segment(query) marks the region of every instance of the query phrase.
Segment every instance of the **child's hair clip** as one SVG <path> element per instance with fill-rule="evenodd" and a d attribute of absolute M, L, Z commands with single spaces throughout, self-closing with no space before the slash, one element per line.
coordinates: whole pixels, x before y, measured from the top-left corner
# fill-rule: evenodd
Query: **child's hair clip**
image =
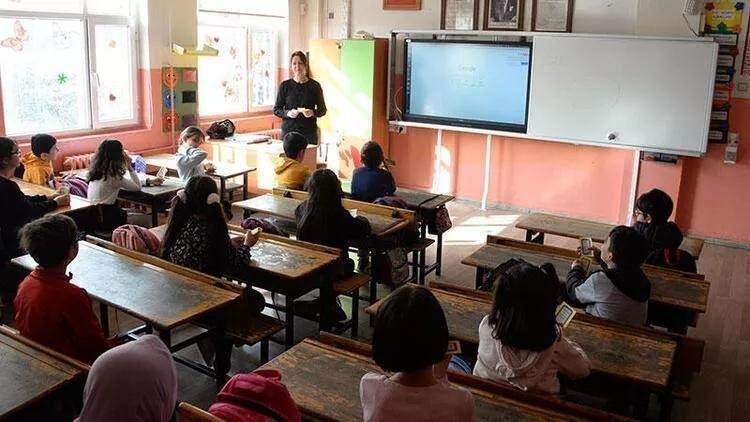
<path fill-rule="evenodd" d="M 212 193 L 208 195 L 206 201 L 207 205 L 209 205 L 216 204 L 220 202 L 220 198 L 218 194 L 216 193 Z"/>

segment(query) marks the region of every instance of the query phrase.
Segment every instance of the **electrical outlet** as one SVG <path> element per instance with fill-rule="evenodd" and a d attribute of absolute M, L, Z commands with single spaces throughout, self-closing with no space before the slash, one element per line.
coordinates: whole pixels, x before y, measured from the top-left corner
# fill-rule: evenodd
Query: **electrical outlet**
<path fill-rule="evenodd" d="M 389 132 L 400 134 L 402 134 L 406 133 L 408 127 L 400 125 L 389 124 Z"/>

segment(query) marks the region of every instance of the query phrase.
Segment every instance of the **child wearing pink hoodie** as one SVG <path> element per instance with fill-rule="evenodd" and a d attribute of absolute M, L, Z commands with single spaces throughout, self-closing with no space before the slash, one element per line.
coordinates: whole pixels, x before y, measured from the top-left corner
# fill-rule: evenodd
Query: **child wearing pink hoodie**
<path fill-rule="evenodd" d="M 555 313 L 559 296 L 559 282 L 552 266 L 547 264 L 541 268 L 522 262 L 502 274 L 496 284 L 491 313 L 483 318 L 479 327 L 479 338 L 478 357 L 473 373 L 478 377 L 508 382 L 520 389 L 553 394 L 560 393 L 558 372 L 572 379 L 582 378 L 590 374 L 590 362 L 584 351 L 576 344 L 565 337 L 556 322 Z"/>

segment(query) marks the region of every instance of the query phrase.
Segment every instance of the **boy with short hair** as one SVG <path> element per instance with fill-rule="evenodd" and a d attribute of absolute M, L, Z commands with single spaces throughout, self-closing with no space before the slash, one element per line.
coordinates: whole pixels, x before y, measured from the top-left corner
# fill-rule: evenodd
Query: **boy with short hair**
<path fill-rule="evenodd" d="M 289 132 L 284 136 L 283 143 L 284 155 L 275 160 L 275 165 L 276 183 L 278 187 L 297 190 L 303 190 L 306 181 L 310 175 L 310 170 L 302 162 L 304 159 L 308 143 L 306 138 L 301 134 L 297 132 Z"/>
<path fill-rule="evenodd" d="M 87 363 L 91 363 L 112 345 L 103 333 L 102 328 L 92 310 L 91 302 L 85 290 L 74 285 L 70 282 L 72 275 L 66 275 L 67 267 L 78 254 L 77 227 L 71 218 L 61 215 L 49 215 L 41 218 L 25 225 L 20 232 L 21 245 L 34 259 L 39 264 L 24 280 L 20 285 L 14 303 L 16 325 L 22 335 L 63 354 Z"/>
<path fill-rule="evenodd" d="M 59 151 L 56 138 L 47 134 L 37 134 L 31 137 L 31 151 L 23 155 L 21 162 L 24 167 L 23 180 L 34 184 L 45 185 L 54 177 L 54 170 L 52 162 L 56 157 Z"/>
<path fill-rule="evenodd" d="M 632 227 L 617 226 L 610 233 L 601 250 L 595 249 L 595 255 L 603 269 L 588 275 L 581 261 L 575 260 L 567 277 L 565 291 L 567 300 L 577 306 L 585 306 L 586 312 L 592 315 L 634 325 L 644 325 L 646 321 L 651 285 L 649 280 L 640 268 L 645 258 L 645 241 Z"/>

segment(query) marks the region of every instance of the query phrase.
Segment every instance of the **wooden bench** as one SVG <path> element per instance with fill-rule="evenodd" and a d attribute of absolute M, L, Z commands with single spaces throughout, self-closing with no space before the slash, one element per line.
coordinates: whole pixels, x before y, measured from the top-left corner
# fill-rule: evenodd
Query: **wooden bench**
<path fill-rule="evenodd" d="M 187 402 L 180 402 L 177 408 L 177 414 L 181 422 L 222 422 L 223 420 Z"/>
<path fill-rule="evenodd" d="M 276 369 L 282 373 L 282 378 L 297 404 L 305 419 L 347 421 L 361 420 L 362 416 L 359 394 L 360 379 L 366 372 L 382 372 L 372 359 L 370 345 L 322 332 L 318 340 L 306 340 L 262 367 L 262 369 Z M 563 401 L 555 397 L 524 392 L 503 384 L 486 381 L 470 375 L 448 371 L 448 380 L 471 392 L 474 397 L 476 421 L 495 421 L 499 420 L 530 421 L 546 420 L 557 421 L 613 421 L 626 419 L 602 411 Z"/>
<path fill-rule="evenodd" d="M 284 322 L 266 315 L 249 314 L 243 307 L 244 302 L 236 302 L 227 311 L 227 318 L 225 330 L 225 337 L 233 342 L 239 342 L 250 346 L 261 342 L 261 362 L 268 362 L 269 344 L 270 337 L 287 327 Z M 195 280 L 220 287 L 236 293 L 242 294 L 247 287 L 225 280 L 185 267 L 174 264 L 161 258 L 127 249 L 110 242 L 90 236 L 85 239 L 89 242 L 138 260 L 142 262 L 180 274 Z M 201 326 L 209 326 L 210 320 L 202 319 L 194 324 Z"/>
<path fill-rule="evenodd" d="M 682 273 L 666 270 L 657 270 L 649 266 L 644 268 L 652 284 L 651 296 L 649 302 L 649 323 L 657 324 L 678 333 L 685 334 L 689 326 L 695 326 L 699 315 L 706 312 L 710 284 L 687 273 Z M 494 236 L 488 239 L 489 243 L 463 259 L 462 263 L 476 268 L 476 284 L 480 282 L 486 271 L 491 270 L 511 258 L 520 258 L 538 266 L 549 261 L 556 269 L 559 276 L 569 272 L 571 262 L 578 255 L 575 251 Z"/>
<path fill-rule="evenodd" d="M 351 296 L 352 301 L 351 308 L 351 316 L 350 320 L 344 323 L 342 327 L 338 331 L 340 332 L 350 328 L 351 336 L 356 338 L 358 334 L 359 314 L 359 302 L 360 296 L 359 292 L 360 288 L 367 285 L 370 281 L 370 277 L 368 274 L 360 273 L 356 273 L 349 277 L 338 281 L 333 284 L 333 290 L 335 295 L 344 295 Z"/>

